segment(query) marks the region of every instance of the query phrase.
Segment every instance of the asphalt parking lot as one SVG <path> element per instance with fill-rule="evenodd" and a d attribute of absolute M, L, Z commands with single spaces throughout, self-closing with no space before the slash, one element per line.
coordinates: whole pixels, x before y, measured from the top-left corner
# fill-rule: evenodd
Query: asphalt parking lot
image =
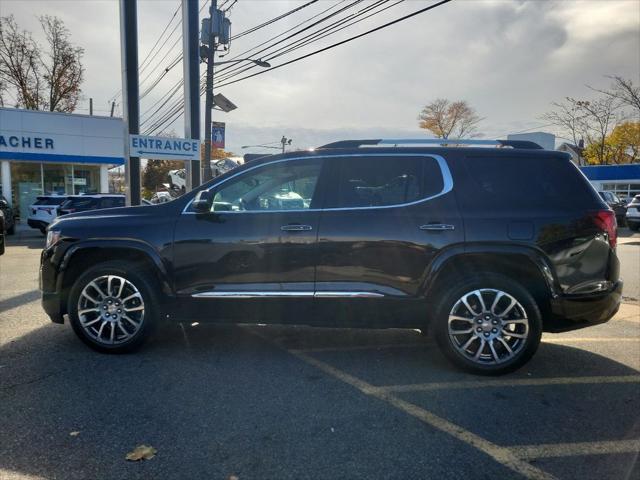
<path fill-rule="evenodd" d="M 410 330 L 342 330 L 299 327 L 186 325 L 162 330 L 155 340 L 136 354 L 116 356 L 93 353 L 78 341 L 68 325 L 52 325 L 40 308 L 36 277 L 42 238 L 23 231 L 9 240 L 6 254 L 0 258 L 0 479 L 117 479 L 132 478 L 247 479 L 357 478 L 486 479 L 638 479 L 640 474 L 640 235 L 622 231 L 619 250 L 625 287 L 625 303 L 609 324 L 561 335 L 546 335 L 535 358 L 519 372 L 499 378 L 476 377 L 454 370 L 429 340 Z M 158 449 L 155 458 L 141 462 L 126 462 L 125 455 L 141 443 Z"/>

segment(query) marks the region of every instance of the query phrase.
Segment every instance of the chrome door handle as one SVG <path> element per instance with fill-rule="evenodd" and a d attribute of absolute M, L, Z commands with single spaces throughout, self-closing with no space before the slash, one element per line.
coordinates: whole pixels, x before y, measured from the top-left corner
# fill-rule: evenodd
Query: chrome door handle
<path fill-rule="evenodd" d="M 281 230 L 284 231 L 308 231 L 312 230 L 312 226 L 308 225 L 292 224 L 288 224 L 290 225 L 285 225 L 281 226 Z"/>
<path fill-rule="evenodd" d="M 455 226 L 450 224 L 432 223 L 428 224 L 422 225 L 418 228 L 421 230 L 432 231 L 450 231 L 455 229 Z"/>

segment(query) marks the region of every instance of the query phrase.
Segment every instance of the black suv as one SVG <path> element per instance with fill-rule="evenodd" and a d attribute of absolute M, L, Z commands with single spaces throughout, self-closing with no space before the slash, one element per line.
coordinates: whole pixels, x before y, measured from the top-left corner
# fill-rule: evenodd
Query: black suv
<path fill-rule="evenodd" d="M 66 200 L 58 207 L 59 215 L 66 215 L 71 213 L 82 212 L 91 210 L 112 208 L 117 207 L 123 207 L 125 204 L 125 196 L 121 194 L 84 194 L 82 195 L 68 196 Z"/>
<path fill-rule="evenodd" d="M 334 327 L 396 328 L 430 329 L 447 356 L 458 365 L 477 373 L 504 373 L 523 365 L 536 351 L 543 331 L 560 332 L 608 321 L 618 310 L 622 292 L 616 248 L 616 221 L 613 213 L 565 153 L 544 150 L 530 142 L 455 140 L 456 146 L 416 146 L 444 141 L 367 140 L 338 142 L 310 151 L 264 157 L 227 173 L 172 202 L 67 215 L 51 223 L 41 261 L 41 283 L 44 309 L 57 324 L 67 317 L 78 336 L 91 347 L 104 352 L 122 352 L 139 346 L 160 320 L 295 324 Z M 497 145 L 504 148 L 480 148 L 466 145 Z"/>

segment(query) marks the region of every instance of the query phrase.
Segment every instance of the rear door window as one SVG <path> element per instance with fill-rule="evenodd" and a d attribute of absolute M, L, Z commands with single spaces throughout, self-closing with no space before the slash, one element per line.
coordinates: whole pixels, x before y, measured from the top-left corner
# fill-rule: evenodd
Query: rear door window
<path fill-rule="evenodd" d="M 335 182 L 331 181 L 328 188 L 326 208 L 350 208 L 388 206 L 405 204 L 436 195 L 442 191 L 444 183 L 440 168 L 435 158 L 422 156 L 389 156 L 344 157 L 333 160 L 333 170 L 337 175 Z"/>

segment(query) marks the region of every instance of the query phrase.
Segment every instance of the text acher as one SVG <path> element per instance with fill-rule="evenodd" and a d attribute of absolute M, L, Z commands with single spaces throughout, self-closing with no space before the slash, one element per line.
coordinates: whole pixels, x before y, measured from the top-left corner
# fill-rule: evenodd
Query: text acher
<path fill-rule="evenodd" d="M 22 137 L 12 136 L 5 137 L 4 135 L 0 135 L 0 147 L 26 148 L 45 149 L 54 149 L 54 140 L 50 138 L 21 136 Z"/>

